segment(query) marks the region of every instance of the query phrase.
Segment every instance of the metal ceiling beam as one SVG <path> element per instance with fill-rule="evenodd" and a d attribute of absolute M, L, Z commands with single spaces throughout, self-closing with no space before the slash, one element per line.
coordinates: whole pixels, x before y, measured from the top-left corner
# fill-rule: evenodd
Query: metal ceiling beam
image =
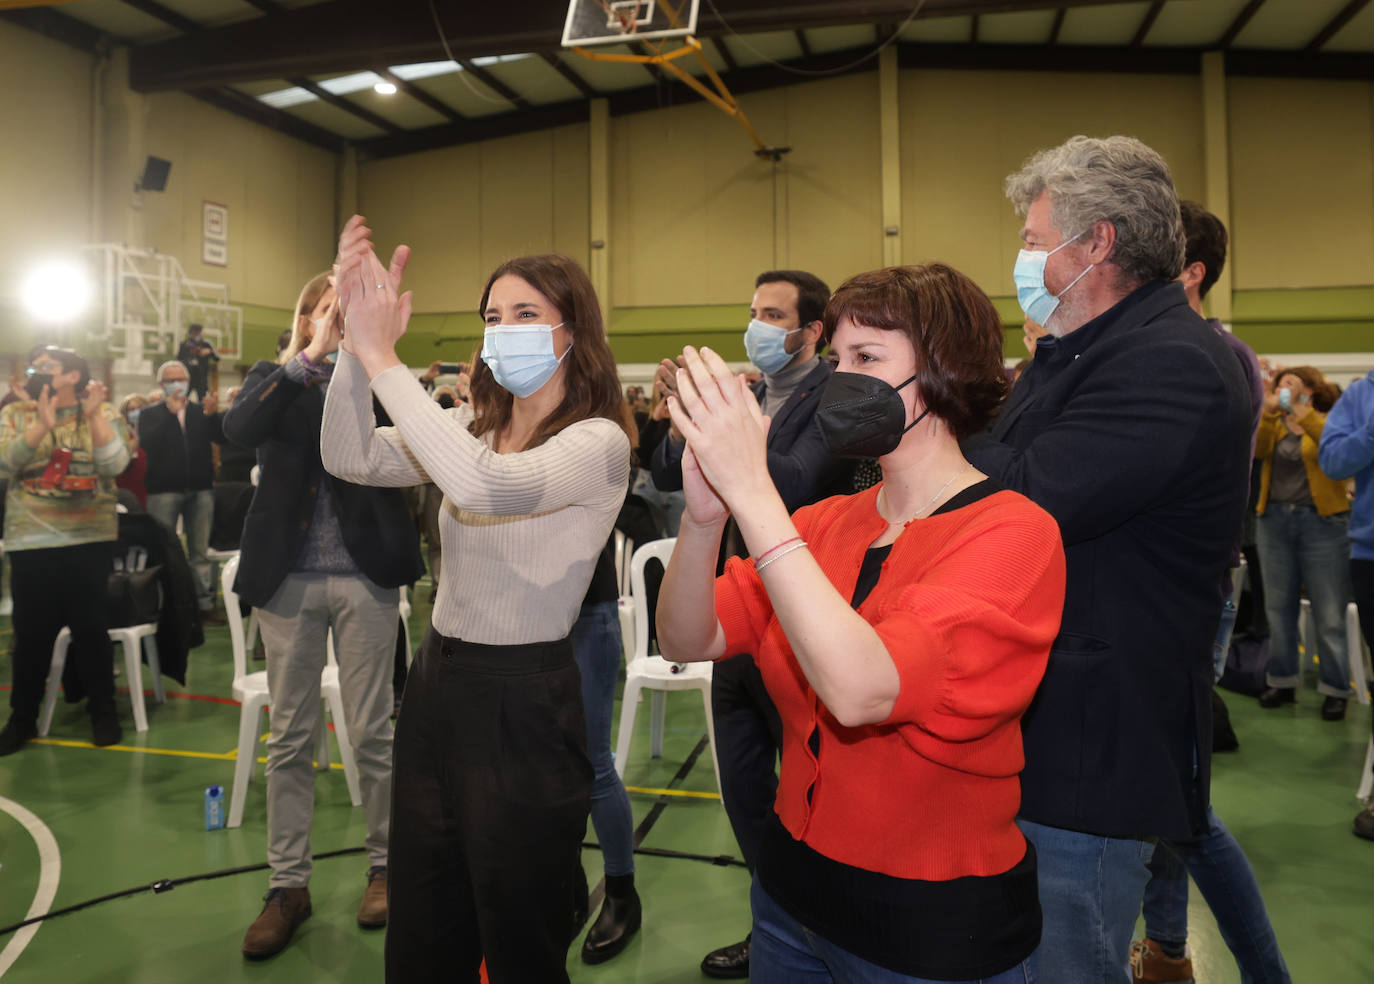
<path fill-rule="evenodd" d="M 271 0 L 242 0 L 246 3 L 261 11 L 265 14 L 272 15 L 284 12 L 287 8 Z"/>
<path fill-rule="evenodd" d="M 1225 50 L 1229 47 L 1259 9 L 1264 4 L 1265 0 L 1249 0 L 1245 7 L 1239 12 L 1217 43 L 1217 47 Z"/>
<path fill-rule="evenodd" d="M 1336 52 L 1314 53 L 1303 51 L 1277 50 L 1229 49 L 1225 55 L 1225 70 L 1228 75 L 1366 81 L 1374 81 L 1374 59 L 1366 52 Z"/>
<path fill-rule="evenodd" d="M 459 63 L 463 70 L 519 109 L 528 106 L 527 102 L 523 97 L 482 67 L 476 65 L 469 60 L 459 58 Z"/>
<path fill-rule="evenodd" d="M 306 90 L 321 100 L 354 116 L 387 133 L 396 135 L 404 132 L 402 128 L 391 121 L 345 98 L 330 92 L 311 80 L 301 77 L 287 79 L 290 84 Z"/>
<path fill-rule="evenodd" d="M 545 62 L 582 93 L 587 98 L 596 98 L 601 94 L 586 82 L 583 78 L 574 71 L 555 54 L 543 51 L 540 56 Z"/>
<path fill-rule="evenodd" d="M 979 15 L 976 14 L 971 17 L 971 26 L 969 44 L 977 44 L 979 39 L 979 32 L 980 20 Z"/>
<path fill-rule="evenodd" d="M 271 107 L 235 89 L 234 88 L 190 90 L 188 94 L 208 104 L 330 152 L 342 153 L 348 142 L 338 135 L 309 123 L 283 111 Z"/>
<path fill-rule="evenodd" d="M 395 74 L 385 67 L 375 67 L 371 69 L 379 76 L 396 86 L 398 90 L 428 108 L 454 122 L 461 122 L 465 117 L 455 109 L 425 90 L 411 82 Z"/>
<path fill-rule="evenodd" d="M 1063 7 L 1058 7 L 1051 29 L 1047 44 L 1051 46 L 1057 44 L 1067 12 L 1067 9 Z"/>
<path fill-rule="evenodd" d="M 392 4 L 385 18 L 377 18 L 375 0 L 328 0 L 162 42 L 139 46 L 131 52 L 131 85 L 141 91 L 222 85 L 261 79 L 349 72 L 379 62 L 389 65 L 448 59 L 427 4 Z M 454 58 L 461 60 L 487 55 L 558 50 L 567 0 L 525 0 L 518 18 L 502 5 L 456 0 L 434 0 L 439 21 Z M 702 10 L 697 37 L 716 38 L 730 33 L 802 29 L 860 23 L 901 24 L 911 13 L 913 0 L 720 0 Z M 1127 0 L 928 0 L 917 14 L 922 19 L 1024 10 L 1123 3 Z"/>
<path fill-rule="evenodd" d="M 98 53 L 112 46 L 126 43 L 121 39 L 107 34 L 75 18 L 46 7 L 35 7 L 0 11 L 0 21 L 7 22 L 88 53 Z"/>
<path fill-rule="evenodd" d="M 200 32 L 204 26 L 174 10 L 152 0 L 120 0 L 126 5 L 158 20 L 187 34 L 194 34 Z"/>
<path fill-rule="evenodd" d="M 733 72 L 738 69 L 738 65 L 728 48 L 726 41 L 723 37 L 713 38 L 712 42 L 716 50 L 725 66 L 727 72 Z"/>
<path fill-rule="evenodd" d="M 803 30 L 797 29 L 794 33 L 803 57 L 808 57 L 813 54 L 812 50 Z"/>
<path fill-rule="evenodd" d="M 1351 0 L 1345 7 L 1332 18 L 1313 38 L 1306 47 L 1307 52 L 1317 52 L 1342 29 L 1368 4 L 1369 0 Z"/>
<path fill-rule="evenodd" d="M 1151 4 L 1130 44 L 1131 47 L 1141 47 L 1165 5 L 1165 0 L 1157 0 Z"/>
<path fill-rule="evenodd" d="M 944 44 L 898 42 L 899 63 L 903 68 L 992 69 L 1110 73 L 1194 75 L 1201 71 L 1202 48 L 1141 48 L 1062 46 L 1051 49 L 1042 46 L 952 43 Z M 588 121 L 588 103 L 579 99 L 404 133 L 400 136 L 376 138 L 355 143 L 363 158 L 382 158 Z M 1227 51 L 1227 74 L 1371 80 L 1374 76 L 1374 62 L 1363 53 L 1310 55 L 1300 51 Z M 735 70 L 728 81 L 734 95 L 797 83 L 798 76 L 787 69 L 825 70 L 852 63 L 872 49 L 865 47 L 791 60 L 783 67 L 763 65 Z M 611 114 L 618 116 L 660 108 L 661 94 L 655 85 L 605 95 Z M 877 63 L 872 59 L 848 69 L 849 74 L 874 71 Z"/>

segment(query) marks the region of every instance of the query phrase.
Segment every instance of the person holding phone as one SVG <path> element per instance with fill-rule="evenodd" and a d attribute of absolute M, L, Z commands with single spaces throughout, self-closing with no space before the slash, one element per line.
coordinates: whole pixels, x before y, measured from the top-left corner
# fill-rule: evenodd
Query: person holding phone
<path fill-rule="evenodd" d="M 1351 692 L 1345 630 L 1345 609 L 1351 593 L 1347 561 L 1349 550 L 1349 503 L 1344 484 L 1325 475 L 1317 459 L 1327 415 L 1340 393 L 1315 367 L 1282 368 L 1266 397 L 1256 440 L 1255 456 L 1261 463 L 1260 491 L 1257 503 L 1257 542 L 1265 586 L 1265 602 L 1270 631 L 1267 688 L 1259 697 L 1260 706 L 1271 709 L 1295 702 L 1301 675 L 1297 650 L 1301 589 L 1305 587 L 1315 616 L 1317 639 L 1308 641 L 1321 653 L 1318 690 L 1324 697 L 1321 712 L 1323 720 L 1342 721 Z"/>
<path fill-rule="evenodd" d="M 129 463 L 134 441 L 116 409 L 107 401 L 105 384 L 91 379 L 88 362 L 73 350 L 42 345 L 31 352 L 25 386 L 30 399 L 11 403 L 0 412 L 0 478 L 8 479 L 4 528 L 5 551 L 12 565 L 13 628 L 11 716 L 0 734 L 0 756 L 16 753 L 37 734 L 37 719 L 50 667 L 54 641 L 64 625 L 72 630 L 67 665 L 86 695 L 95 746 L 115 745 L 123 738 L 114 700 L 113 649 L 107 631 L 104 600 L 118 534 L 115 479 Z"/>

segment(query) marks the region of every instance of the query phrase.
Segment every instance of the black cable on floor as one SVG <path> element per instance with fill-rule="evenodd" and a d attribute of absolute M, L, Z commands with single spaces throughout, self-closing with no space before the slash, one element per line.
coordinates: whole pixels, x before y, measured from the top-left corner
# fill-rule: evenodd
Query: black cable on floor
<path fill-rule="evenodd" d="M 673 852 L 662 852 L 641 847 L 642 843 L 663 813 L 672 798 L 661 794 L 634 832 L 634 853 L 649 856 L 676 857 L 710 861 L 718 864 L 722 862 L 708 856 Z M 685 779 L 709 743 L 709 736 L 703 735 L 665 788 L 671 789 Z M 597 910 L 604 896 L 605 882 L 604 877 L 590 893 L 588 904 L 589 915 Z M 600 849 L 599 845 L 585 843 L 583 845 Z"/>
<path fill-rule="evenodd" d="M 181 885 L 240 874 L 268 870 L 270 866 L 265 862 L 172 879 L 164 879 L 90 899 L 0 928 L 0 937 L 30 925 L 76 912 L 104 902 L 130 897 L 150 891 L 158 895 Z M 663 813 L 672 797 L 661 795 L 634 832 L 634 854 L 673 859 L 703 861 L 719 866 L 746 867 L 743 861 L 727 855 L 715 856 L 643 847 L 642 843 Z M 703 736 L 667 785 L 670 789 L 685 779 L 708 744 L 708 738 Z M 361 846 L 321 852 L 312 856 L 315 861 L 362 853 L 367 849 Z M 604 896 L 604 877 L 589 897 L 589 910 L 595 911 Z M 600 850 L 600 844 L 585 842 L 582 846 Z"/>
<path fill-rule="evenodd" d="M 0 937 L 30 925 L 82 910 L 100 903 L 133 896 L 149 891 L 159 894 L 172 890 L 177 886 L 239 874 L 267 870 L 270 866 L 265 862 L 172 879 L 164 879 L 151 883 L 111 893 L 32 917 L 8 926 L 0 927 Z M 363 853 L 367 848 L 360 846 L 316 853 L 312 858 L 318 860 Z"/>

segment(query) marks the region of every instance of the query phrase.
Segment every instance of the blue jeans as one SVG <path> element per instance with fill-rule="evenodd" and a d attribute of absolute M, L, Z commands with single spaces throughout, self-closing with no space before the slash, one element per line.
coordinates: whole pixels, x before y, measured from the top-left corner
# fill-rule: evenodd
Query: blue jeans
<path fill-rule="evenodd" d="M 1238 964 L 1243 984 L 1292 984 L 1257 884 L 1244 852 L 1224 824 L 1209 807 L 1207 832 L 1192 842 L 1160 842 L 1150 863 L 1151 879 L 1146 889 L 1143 906 L 1146 936 L 1159 942 L 1183 946 L 1187 939 L 1188 874 L 1193 876 L 1216 919 L 1222 936 Z"/>
<path fill-rule="evenodd" d="M 1351 594 L 1348 569 L 1348 512 L 1322 518 L 1313 506 L 1269 503 L 1257 523 L 1257 543 L 1265 586 L 1266 612 L 1270 628 L 1269 661 L 1265 680 L 1271 688 L 1296 688 L 1302 682 L 1297 653 L 1300 588 L 1305 586 L 1312 605 L 1318 639 L 1308 641 L 1317 645 L 1320 656 L 1319 693 L 1344 699 L 1354 696 L 1350 688 L 1345 635 L 1345 609 Z"/>
<path fill-rule="evenodd" d="M 755 877 L 751 890 L 753 925 L 749 959 L 749 980 L 755 984 L 899 984 L 945 984 L 931 979 L 913 977 L 878 966 L 841 948 L 807 929 L 771 898 Z M 1016 967 L 980 980 L 982 984 L 1036 984 L 1037 951 Z"/>
<path fill-rule="evenodd" d="M 213 565 L 206 555 L 213 514 L 213 492 L 208 489 L 201 491 L 149 493 L 147 497 L 147 512 L 175 532 L 178 517 L 182 518 L 186 543 L 187 559 L 195 577 L 198 605 L 203 612 L 213 610 L 215 598 Z"/>
<path fill-rule="evenodd" d="M 1055 984 L 1109 984 L 1112 980 L 1130 984 L 1129 955 L 1132 934 L 1150 872 L 1148 865 L 1155 846 L 1152 841 L 1105 837 L 1050 827 L 1018 818 L 1017 824 L 1036 849 L 1040 900 L 1044 919 L 1039 955 L 1041 976 Z"/>
<path fill-rule="evenodd" d="M 616 600 L 584 604 L 571 633 L 575 661 L 580 671 L 587 735 L 587 751 L 595 772 L 591 798 L 591 819 L 601 847 L 606 875 L 613 876 L 628 875 L 634 872 L 633 816 L 627 793 L 615 768 L 611 745 L 611 720 L 622 655 L 622 641 Z"/>

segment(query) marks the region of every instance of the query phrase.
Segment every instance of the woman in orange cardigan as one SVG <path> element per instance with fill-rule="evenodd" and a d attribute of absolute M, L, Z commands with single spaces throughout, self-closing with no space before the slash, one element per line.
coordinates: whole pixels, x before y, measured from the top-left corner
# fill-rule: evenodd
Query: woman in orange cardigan
<path fill-rule="evenodd" d="M 1317 464 L 1318 449 L 1327 414 L 1340 392 L 1313 367 L 1283 368 L 1267 397 L 1257 434 L 1255 457 L 1262 463 L 1257 512 L 1257 540 L 1270 631 L 1267 688 L 1258 701 L 1269 709 L 1294 702 L 1301 677 L 1297 653 L 1297 632 L 1301 587 L 1306 587 L 1316 621 L 1318 648 L 1321 656 L 1319 690 L 1325 697 L 1321 712 L 1324 720 L 1342 720 L 1350 693 L 1344 615 L 1351 593 L 1347 566 L 1349 501 L 1343 484 L 1327 477 Z"/>
<path fill-rule="evenodd" d="M 687 506 L 658 602 L 658 634 L 663 654 L 674 661 L 751 652 L 783 722 L 782 761 L 773 821 L 761 847 L 752 894 L 751 980 L 768 984 L 802 981 L 930 982 L 978 979 L 993 984 L 1033 981 L 1040 926 L 1035 853 L 1016 825 L 1023 758 L 1019 722 L 1043 674 L 1064 598 L 1064 558 L 1056 522 L 1036 505 L 985 477 L 964 460 L 957 439 L 984 426 L 1005 390 L 1000 321 L 988 298 L 966 277 L 943 265 L 878 270 L 852 278 L 831 297 L 823 324 L 839 360 L 816 416 L 832 453 L 878 459 L 884 481 L 860 494 L 830 498 L 789 516 L 764 464 L 767 422 L 746 384 L 712 351 L 687 348 L 671 417 L 689 442 L 683 470 Z M 721 530 L 732 512 L 753 557 L 731 560 L 718 580 L 713 577 Z"/>

